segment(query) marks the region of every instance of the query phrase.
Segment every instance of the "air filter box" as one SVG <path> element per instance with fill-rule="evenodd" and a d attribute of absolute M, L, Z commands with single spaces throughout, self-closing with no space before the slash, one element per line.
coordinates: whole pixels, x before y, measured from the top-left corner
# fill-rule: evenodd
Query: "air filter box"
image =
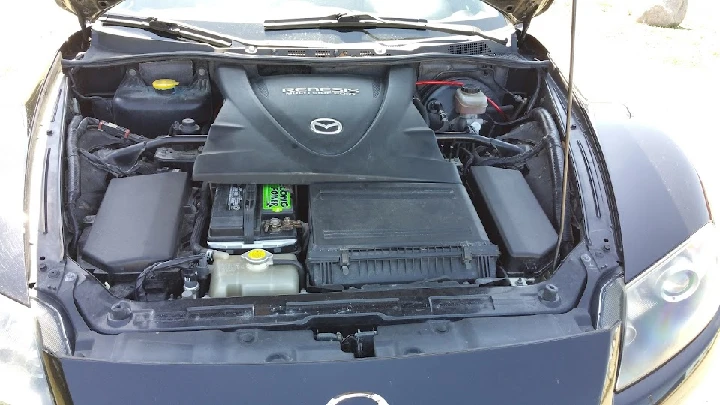
<path fill-rule="evenodd" d="M 462 184 L 420 183 L 331 183 L 310 185 L 310 213 L 311 233 L 307 259 L 310 284 L 316 286 L 337 285 L 347 287 L 355 287 L 367 284 L 392 284 L 431 280 L 471 281 L 479 278 L 494 277 L 499 250 L 489 239 Z"/>

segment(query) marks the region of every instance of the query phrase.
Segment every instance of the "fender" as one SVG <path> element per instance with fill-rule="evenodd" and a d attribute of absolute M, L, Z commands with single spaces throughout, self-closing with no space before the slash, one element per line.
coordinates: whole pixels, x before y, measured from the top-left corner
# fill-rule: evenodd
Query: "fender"
<path fill-rule="evenodd" d="M 586 103 L 575 88 L 575 93 L 579 98 L 577 108 L 585 113 L 585 118 L 589 119 L 602 153 L 610 180 L 619 222 L 625 281 L 629 282 L 680 244 L 712 219 L 706 196 L 700 179 L 694 167 L 682 151 L 667 134 L 658 129 L 644 125 L 629 118 L 631 114 L 626 107 L 615 105 L 600 106 L 596 103 Z M 545 46 L 533 36 L 528 35 L 522 46 L 523 50 L 537 55 L 540 60 L 552 60 Z M 563 91 L 567 92 L 566 81 L 553 61 L 552 75 Z"/>
<path fill-rule="evenodd" d="M 592 122 L 603 153 L 615 197 L 621 231 L 626 283 L 631 280 L 679 245 L 712 219 L 710 210 L 701 180 L 693 165 L 675 142 L 665 133 L 658 129 L 644 125 L 632 119 L 618 120 L 605 119 Z"/>
<path fill-rule="evenodd" d="M 38 84 L 23 106 L 19 104 L 15 120 L 10 120 L 11 125 L 10 136 L 6 137 L 3 146 L 3 157 L 0 161 L 0 182 L 3 186 L 0 214 L 0 294 L 26 305 L 30 305 L 28 284 L 34 280 L 34 270 L 38 265 L 37 255 L 33 243 L 34 239 L 32 235 L 38 232 L 41 205 L 60 204 L 56 199 L 48 200 L 43 191 L 44 187 L 43 170 L 45 160 L 50 156 L 45 149 L 48 140 L 58 141 L 62 134 L 62 109 L 57 108 L 64 93 L 60 90 L 63 77 L 61 73 L 59 52 L 50 60 L 48 73 Z"/>

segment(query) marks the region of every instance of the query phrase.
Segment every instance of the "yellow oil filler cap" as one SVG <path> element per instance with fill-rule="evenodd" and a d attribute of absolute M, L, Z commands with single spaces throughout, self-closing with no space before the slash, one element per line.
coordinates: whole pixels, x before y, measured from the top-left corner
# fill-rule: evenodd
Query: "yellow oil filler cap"
<path fill-rule="evenodd" d="M 153 81 L 152 85 L 154 89 L 164 91 L 171 90 L 173 89 L 180 84 L 180 83 L 172 79 L 160 79 Z"/>

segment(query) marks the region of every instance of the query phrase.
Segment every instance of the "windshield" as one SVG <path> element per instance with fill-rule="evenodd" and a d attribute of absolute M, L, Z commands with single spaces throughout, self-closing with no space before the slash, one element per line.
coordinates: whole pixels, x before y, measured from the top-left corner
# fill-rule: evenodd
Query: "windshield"
<path fill-rule="evenodd" d="M 165 19 L 241 23 L 260 23 L 268 19 L 282 19 L 325 16 L 340 12 L 350 11 L 373 14 L 388 18 L 409 18 L 448 22 L 464 21 L 496 17 L 500 14 L 491 7 L 478 0 L 266 0 L 255 3 L 233 0 L 126 0 L 110 10 L 109 13 L 139 16 L 152 16 Z"/>

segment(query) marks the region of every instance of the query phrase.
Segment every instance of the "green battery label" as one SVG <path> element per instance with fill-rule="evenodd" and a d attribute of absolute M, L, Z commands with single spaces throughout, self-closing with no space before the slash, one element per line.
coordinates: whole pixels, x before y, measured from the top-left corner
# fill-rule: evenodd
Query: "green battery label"
<path fill-rule="evenodd" d="M 286 186 L 274 184 L 276 185 L 263 185 L 263 210 L 275 212 L 292 211 L 292 197 L 291 192 Z"/>

